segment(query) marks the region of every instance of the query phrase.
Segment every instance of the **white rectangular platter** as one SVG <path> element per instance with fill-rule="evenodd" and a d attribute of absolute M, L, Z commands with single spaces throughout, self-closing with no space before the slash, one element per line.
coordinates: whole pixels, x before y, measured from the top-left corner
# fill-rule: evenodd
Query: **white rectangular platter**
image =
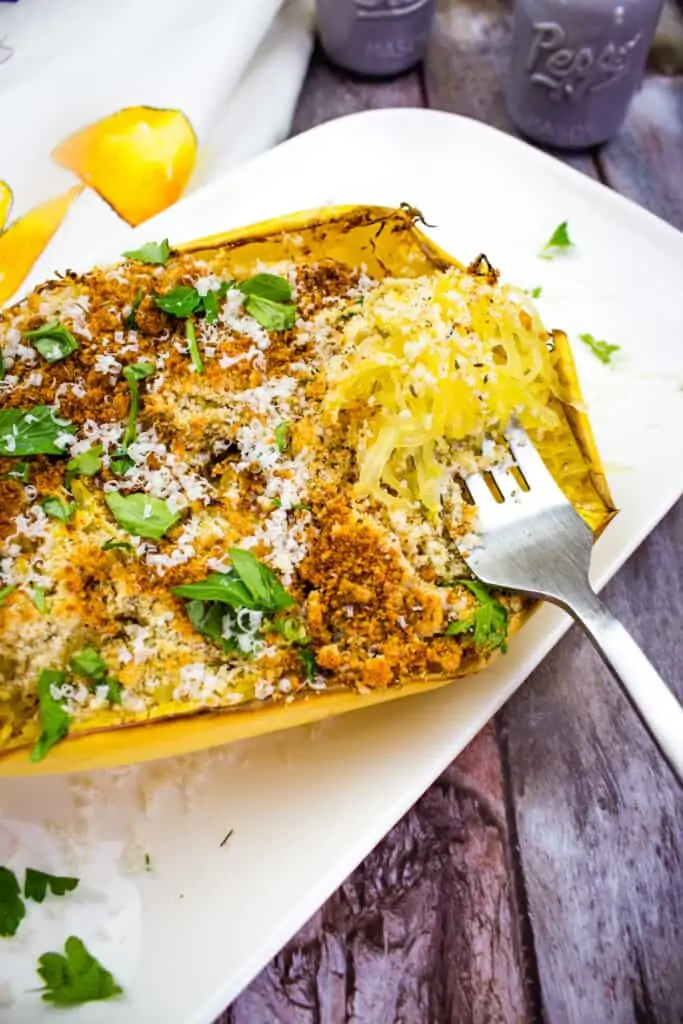
<path fill-rule="evenodd" d="M 536 615 L 492 669 L 437 692 L 313 726 L 175 760 L 93 775 L 0 781 L 0 863 L 22 870 L 27 864 L 57 873 L 77 873 L 83 881 L 70 898 L 32 907 L 16 938 L 0 945 L 0 1022 L 22 1024 L 53 1020 L 56 1013 L 35 994 L 37 956 L 78 934 L 125 987 L 124 998 L 60 1013 L 60 1019 L 116 1024 L 163 1021 L 167 1024 L 209 1024 L 332 892 L 521 683 L 568 627 L 564 615 L 546 606 Z M 332 203 L 410 203 L 422 209 L 439 244 L 466 262 L 483 250 L 509 281 L 544 290 L 538 304 L 548 326 L 564 328 L 573 340 L 584 331 L 621 346 L 615 366 L 604 366 L 578 342 L 574 348 L 585 395 L 620 514 L 595 548 L 594 580 L 602 586 L 681 494 L 683 455 L 683 236 L 639 208 L 536 150 L 478 123 L 434 111 L 394 110 L 359 114 L 318 127 L 259 157 L 137 230 L 138 241 L 167 236 L 176 243 L 287 212 Z M 538 260 L 538 250 L 562 220 L 568 220 L 575 249 L 550 263 Z M 69 264 L 80 270 L 119 254 L 78 247 Z"/>

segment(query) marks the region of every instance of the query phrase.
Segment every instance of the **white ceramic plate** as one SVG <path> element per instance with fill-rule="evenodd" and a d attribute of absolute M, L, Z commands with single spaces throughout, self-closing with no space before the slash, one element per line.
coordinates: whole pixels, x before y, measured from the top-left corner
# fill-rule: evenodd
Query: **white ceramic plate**
<path fill-rule="evenodd" d="M 0 990 L 0 1022 L 23 1024 L 55 1018 L 31 990 L 37 954 L 60 947 L 68 934 L 78 934 L 125 986 L 126 998 L 72 1012 L 81 1021 L 209 1024 L 341 882 L 491 716 L 561 636 L 568 623 L 562 613 L 544 607 L 513 642 L 509 654 L 488 671 L 437 692 L 304 728 L 185 758 L 97 775 L 0 782 L 0 863 L 77 873 L 83 881 L 72 897 L 32 906 L 15 940 L 0 940 L 0 976 L 11 983 Z M 359 114 L 317 128 L 256 159 L 138 230 L 140 240 L 167 236 L 178 242 L 290 211 L 333 202 L 411 203 L 422 209 L 440 245 L 466 261 L 484 249 L 507 277 L 526 287 L 543 286 L 540 308 L 548 325 L 591 334 L 622 346 L 615 367 L 605 367 L 578 342 L 576 357 L 600 447 L 622 512 L 595 548 L 594 579 L 602 586 L 680 495 L 683 454 L 683 311 L 680 289 L 683 266 L 683 236 L 622 198 L 531 148 L 470 120 L 431 111 L 394 110 Z M 548 264 L 536 253 L 560 221 L 567 219 L 577 250 Z M 94 251 L 78 262 L 115 257 L 118 253 Z"/>

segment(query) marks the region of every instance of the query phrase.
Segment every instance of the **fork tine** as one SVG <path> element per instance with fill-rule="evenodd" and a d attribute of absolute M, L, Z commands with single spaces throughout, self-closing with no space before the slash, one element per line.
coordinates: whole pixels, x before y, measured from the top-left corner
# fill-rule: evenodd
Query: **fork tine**
<path fill-rule="evenodd" d="M 481 473 L 476 473 L 466 477 L 464 482 L 475 505 L 479 508 L 486 505 L 495 503 L 495 500 L 486 481 Z"/>
<path fill-rule="evenodd" d="M 495 467 L 492 471 L 492 476 L 505 501 L 514 500 L 519 495 L 521 488 L 519 483 L 510 471 L 510 467 Z"/>
<path fill-rule="evenodd" d="M 543 460 L 524 429 L 516 422 L 507 429 L 505 435 L 515 462 L 525 479 L 529 487 L 534 490 L 542 487 L 547 492 L 552 492 L 566 502 L 567 500 L 559 486 L 554 480 Z"/>

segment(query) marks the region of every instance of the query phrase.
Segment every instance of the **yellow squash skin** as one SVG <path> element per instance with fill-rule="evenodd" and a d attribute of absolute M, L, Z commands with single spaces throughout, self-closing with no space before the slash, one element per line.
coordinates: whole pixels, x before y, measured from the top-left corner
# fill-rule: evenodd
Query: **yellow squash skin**
<path fill-rule="evenodd" d="M 0 776 L 47 774 L 99 769 L 168 757 L 297 726 L 437 688 L 453 681 L 453 677 L 442 676 L 418 681 L 407 679 L 399 686 L 362 693 L 339 688 L 299 696 L 289 703 L 249 705 L 235 709 L 214 711 L 185 709 L 181 716 L 171 703 L 157 707 L 146 721 L 114 728 L 106 711 L 86 723 L 74 723 L 68 738 L 54 747 L 45 761 L 30 763 L 26 746 L 0 756 Z M 219 247 L 230 250 L 236 274 L 250 275 L 260 261 L 267 263 L 288 260 L 298 262 L 326 256 L 354 266 L 365 265 L 373 277 L 416 277 L 461 264 L 433 243 L 416 225 L 420 215 L 411 208 L 341 206 L 302 212 L 179 246 L 178 250 L 199 255 Z M 552 447 L 537 446 L 559 482 L 569 479 L 566 495 L 597 537 L 616 513 L 583 403 L 569 343 L 561 332 L 555 332 L 555 363 L 563 391 L 555 406 L 561 421 L 560 431 L 554 433 Z M 484 666 L 491 658 L 467 661 L 462 674 L 469 674 Z M 526 611 L 512 617 L 510 632 L 514 633 L 528 616 Z M 558 436 L 562 453 L 558 457 Z"/>

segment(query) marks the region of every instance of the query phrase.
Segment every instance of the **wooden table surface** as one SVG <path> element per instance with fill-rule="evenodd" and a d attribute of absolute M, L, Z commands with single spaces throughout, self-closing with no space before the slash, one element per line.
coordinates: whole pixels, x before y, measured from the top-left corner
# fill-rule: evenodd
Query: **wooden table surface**
<path fill-rule="evenodd" d="M 683 1020 L 683 796 L 598 657 L 575 626 L 520 690 L 327 903 L 222 1016 L 221 1024 L 489 1024 L 542 1021 L 552 1024 L 681 1024 Z M 449 45 L 431 48 L 425 68 L 386 82 L 358 81 L 331 67 L 315 52 L 295 116 L 294 134 L 337 116 L 371 108 L 400 106 L 449 108 L 514 133 L 502 102 L 510 13 L 503 0 L 442 4 L 436 25 Z M 678 53 L 660 44 L 622 134 L 602 149 L 567 161 L 683 229 L 683 67 Z M 683 503 L 679 503 L 606 588 L 603 596 L 683 699 Z"/>

